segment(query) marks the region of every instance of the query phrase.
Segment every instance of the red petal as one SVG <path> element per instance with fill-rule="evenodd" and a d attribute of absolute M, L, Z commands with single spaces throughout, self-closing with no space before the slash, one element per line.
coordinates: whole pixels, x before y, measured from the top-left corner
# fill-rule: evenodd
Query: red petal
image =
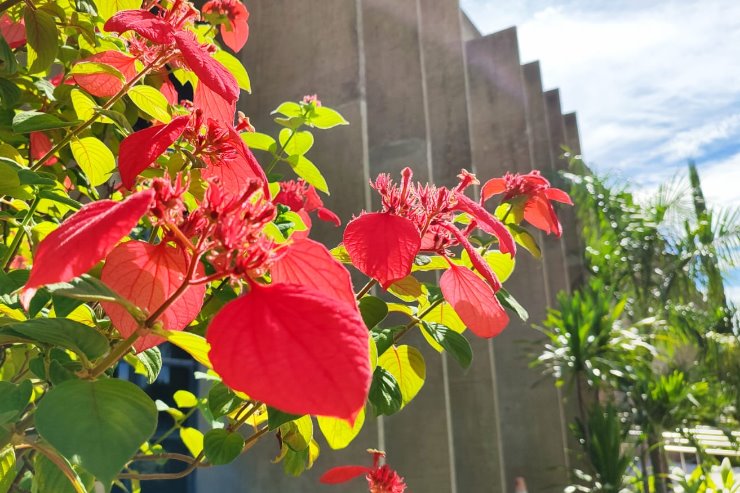
<path fill-rule="evenodd" d="M 413 262 L 421 246 L 421 240 L 417 229 L 412 222 L 405 218 L 385 213 L 370 213 L 364 214 L 348 223 L 344 233 L 343 242 L 353 264 L 366 275 L 379 281 L 384 289 L 396 281 L 402 279 L 410 274 Z"/>
<path fill-rule="evenodd" d="M 487 201 L 491 197 L 506 191 L 506 181 L 502 178 L 494 178 L 489 180 L 485 183 L 481 189 L 481 198 L 483 202 Z"/>
<path fill-rule="evenodd" d="M 444 272 L 440 279 L 440 287 L 444 298 L 448 301 L 460 318 L 473 333 L 480 337 L 489 338 L 497 336 L 508 324 L 509 318 L 506 312 L 496 297 L 490 286 L 469 269 L 452 264 L 450 268 Z"/>
<path fill-rule="evenodd" d="M 208 167 L 201 171 L 201 176 L 206 179 L 216 177 L 218 177 L 225 191 L 235 195 L 240 195 L 248 182 L 254 179 L 260 180 L 263 186 L 263 192 L 265 197 L 269 197 L 268 181 L 263 169 L 259 164 L 252 152 L 248 148 L 235 129 L 229 125 L 228 129 L 231 143 L 236 150 L 237 157 L 229 160 L 222 160 L 218 162 L 211 162 Z"/>
<path fill-rule="evenodd" d="M 31 132 L 30 137 L 30 150 L 32 159 L 37 160 L 44 156 L 48 152 L 52 149 L 52 141 L 42 132 Z M 59 160 L 55 157 L 46 160 L 43 164 L 49 166 L 55 164 Z"/>
<path fill-rule="evenodd" d="M 303 286 L 290 284 L 274 284 L 269 286 L 253 285 L 249 293 L 227 304 L 214 318 L 207 331 L 207 340 L 211 346 L 209 356 L 215 370 L 231 388 L 247 393 L 251 397 L 289 413 L 329 416 L 352 421 L 364 404 L 371 380 L 368 351 L 368 333 L 357 309 Z"/>
<path fill-rule="evenodd" d="M 132 30 L 149 40 L 158 44 L 168 44 L 172 42 L 173 30 L 170 24 L 146 10 L 125 10 L 115 14 L 104 24 L 104 31 L 122 33 Z"/>
<path fill-rule="evenodd" d="M 516 252 L 516 245 L 512 236 L 507 227 L 499 220 L 488 212 L 479 204 L 462 194 L 456 194 L 457 202 L 455 209 L 468 213 L 476 220 L 480 228 L 486 232 L 497 237 L 499 241 L 499 248 L 502 253 L 508 253 L 513 257 Z"/>
<path fill-rule="evenodd" d="M 249 28 L 246 17 L 241 17 L 231 21 L 231 31 L 227 25 L 223 24 L 220 27 L 220 31 L 224 44 L 237 53 L 247 42 L 249 34 Z M 239 3 L 240 7 L 244 7 L 243 4 Z"/>
<path fill-rule="evenodd" d="M 220 63 L 211 57 L 210 53 L 201 45 L 197 41 L 192 33 L 182 31 L 174 32 L 174 39 L 186 63 L 198 77 L 199 81 L 207 86 L 230 103 L 235 102 L 239 96 L 239 88 L 235 77 Z"/>
<path fill-rule="evenodd" d="M 335 259 L 324 245 L 308 238 L 304 238 L 293 242 L 282 257 L 272 266 L 271 271 L 272 283 L 292 283 L 310 287 L 328 296 L 345 302 L 354 307 L 356 303 L 349 272 L 344 266 Z"/>
<path fill-rule="evenodd" d="M 572 201 L 568 194 L 562 190 L 555 188 L 549 188 L 544 191 L 545 198 L 570 205 L 574 205 Z"/>
<path fill-rule="evenodd" d="M 103 200 L 87 204 L 66 220 L 40 243 L 35 253 L 33 267 L 29 278 L 24 288 L 24 304 L 30 301 L 36 288 L 42 285 L 68 281 L 86 272 L 109 253 L 120 239 L 129 233 L 151 206 L 154 195 L 154 190 L 146 190 L 132 195 L 122 202 Z"/>
<path fill-rule="evenodd" d="M 498 291 L 501 287 L 501 284 L 494 273 L 486 262 L 475 248 L 462 233 L 455 226 L 449 225 L 445 225 L 445 228 L 452 233 L 467 252 L 475 269 L 483 276 L 494 291 Z"/>
<path fill-rule="evenodd" d="M 165 243 L 154 245 L 139 241 L 130 241 L 119 245 L 107 256 L 105 265 L 101 274 L 101 280 L 117 293 L 150 313 L 155 312 L 182 284 L 188 270 L 189 262 L 181 249 L 169 246 Z M 157 319 L 167 330 L 182 330 L 197 316 L 202 306 L 207 284 L 190 285 L 169 308 Z M 120 304 L 103 302 L 102 306 L 110 318 L 113 325 L 123 337 L 127 337 L 138 329 L 138 323 Z M 134 346 L 138 352 L 165 342 L 160 337 L 148 335 L 139 339 Z M 202 265 L 199 265 L 195 277 L 201 277 L 204 272 Z"/>
<path fill-rule="evenodd" d="M 137 176 L 157 159 L 171 145 L 182 135 L 189 122 L 189 116 L 179 116 L 166 125 L 155 125 L 129 135 L 120 143 L 119 152 L 118 167 L 123 185 L 127 188 L 131 188 L 134 184 Z"/>
<path fill-rule="evenodd" d="M 562 233 L 562 227 L 552 206 L 546 197 L 539 195 L 533 195 L 526 203 L 524 209 L 524 219 L 537 228 L 542 230 L 549 234 L 553 233 L 559 238 Z"/>
<path fill-rule="evenodd" d="M 317 214 L 318 218 L 324 221 L 333 223 L 337 227 L 341 226 L 341 219 L 332 211 L 328 209 L 320 206 L 317 210 Z"/>
<path fill-rule="evenodd" d="M 321 483 L 328 484 L 337 484 L 346 482 L 358 477 L 369 474 L 373 470 L 364 466 L 357 466 L 351 465 L 349 466 L 341 466 L 330 469 L 321 476 L 319 480 Z"/>
<path fill-rule="evenodd" d="M 5 39 L 11 49 L 18 48 L 25 45 L 27 41 L 26 38 L 26 31 L 24 22 L 22 19 L 18 22 L 14 22 L 6 12 L 0 18 L 0 33 Z"/>
<path fill-rule="evenodd" d="M 195 90 L 193 103 L 195 107 L 202 110 L 205 118 L 210 118 L 228 124 L 233 124 L 236 112 L 236 101 L 227 101 L 217 93 L 210 89 L 206 84 L 198 83 Z"/>

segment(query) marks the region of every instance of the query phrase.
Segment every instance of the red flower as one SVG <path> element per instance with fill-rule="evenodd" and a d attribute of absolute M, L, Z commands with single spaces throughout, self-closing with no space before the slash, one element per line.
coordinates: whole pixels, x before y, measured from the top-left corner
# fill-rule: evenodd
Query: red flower
<path fill-rule="evenodd" d="M 37 160 L 42 157 L 53 148 L 52 142 L 45 133 L 36 131 L 38 132 L 31 132 L 30 137 L 30 150 L 32 159 Z M 46 166 L 50 166 L 58 162 L 57 157 L 51 157 L 43 163 Z"/>
<path fill-rule="evenodd" d="M 342 466 L 331 469 L 321 476 L 320 482 L 327 484 L 337 484 L 349 481 L 364 474 L 368 483 L 369 493 L 404 493 L 406 489 L 406 485 L 403 478 L 386 464 L 379 466 L 380 457 L 384 457 L 385 453 L 375 450 L 368 450 L 373 456 L 373 468 L 362 466 Z"/>
<path fill-rule="evenodd" d="M 504 193 L 502 201 L 509 202 L 515 215 L 523 215 L 524 219 L 537 228 L 542 230 L 549 234 L 553 233 L 559 238 L 562 233 L 562 227 L 550 201 L 556 201 L 570 205 L 574 205 L 567 193 L 559 189 L 551 187 L 549 181 L 540 175 L 539 171 L 535 170 L 525 175 L 508 173 L 502 178 L 494 178 L 485 183 L 481 191 L 481 202 L 483 203 L 493 196 Z"/>
<path fill-rule="evenodd" d="M 220 32 L 223 40 L 226 45 L 236 52 L 240 50 L 247 41 L 249 34 L 249 27 L 248 25 L 249 13 L 245 6 L 238 0 L 212 0 L 205 3 L 202 8 L 203 17 L 212 24 L 216 25 L 220 24 Z"/>
<path fill-rule="evenodd" d="M 302 180 L 292 181 L 288 181 L 280 182 L 280 190 L 273 202 L 285 205 L 293 212 L 301 212 L 310 213 L 315 211 L 319 219 L 335 224 L 337 226 L 341 226 L 341 220 L 335 213 L 324 207 L 323 202 L 314 187 L 306 183 Z M 303 215 L 304 223 L 308 215 Z M 310 221 L 306 225 L 310 227 Z"/>
<path fill-rule="evenodd" d="M 8 44 L 11 49 L 19 48 L 26 44 L 26 31 L 23 19 L 18 22 L 14 22 L 6 12 L 0 18 L 0 33 Z"/>

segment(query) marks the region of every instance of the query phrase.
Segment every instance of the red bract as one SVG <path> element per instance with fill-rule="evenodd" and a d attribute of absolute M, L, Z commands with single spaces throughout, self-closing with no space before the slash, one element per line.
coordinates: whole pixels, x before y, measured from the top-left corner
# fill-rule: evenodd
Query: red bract
<path fill-rule="evenodd" d="M 341 219 L 334 213 L 325 207 L 315 188 L 302 180 L 294 181 L 290 181 L 280 182 L 280 190 L 274 199 L 275 203 L 286 205 L 291 211 L 298 212 L 304 211 L 308 213 L 315 211 L 320 220 L 331 222 L 337 226 L 341 226 Z"/>
<path fill-rule="evenodd" d="M 229 387 L 246 393 L 251 397 L 289 413 L 331 416 L 352 421 L 364 405 L 371 379 L 368 351 L 368 333 L 357 309 L 304 286 L 289 284 L 274 284 L 266 287 L 253 283 L 249 293 L 227 304 L 214 318 L 207 331 L 207 340 L 211 347 L 209 357 L 214 369 Z"/>
<path fill-rule="evenodd" d="M 321 476 L 320 481 L 325 484 L 337 484 L 346 482 L 365 474 L 370 493 L 404 493 L 406 489 L 406 485 L 403 478 L 386 464 L 379 466 L 379 459 L 385 455 L 382 451 L 368 450 L 373 456 L 373 468 L 361 466 L 342 466 L 331 469 Z"/>
<path fill-rule="evenodd" d="M 344 233 L 343 242 L 353 264 L 366 275 L 378 281 L 384 289 L 410 274 L 414 259 L 421 246 L 421 239 L 418 231 L 412 222 L 407 219 L 387 213 L 367 213 L 349 222 Z"/>
<path fill-rule="evenodd" d="M 173 29 L 172 25 L 161 18 L 146 10 L 125 10 L 115 14 L 105 23 L 104 28 L 106 32 L 115 32 L 120 34 L 131 30 L 135 32 L 148 40 L 158 44 L 168 44 L 172 42 Z"/>
<path fill-rule="evenodd" d="M 163 305 L 185 282 L 190 262 L 182 249 L 169 246 L 165 242 L 155 245 L 139 241 L 131 241 L 118 245 L 107 257 L 100 279 L 118 294 L 151 314 Z M 179 296 L 157 319 L 166 330 L 182 330 L 197 316 L 202 306 L 207 284 L 189 285 Z M 101 303 L 113 325 L 123 337 L 127 337 L 139 329 L 139 324 L 121 305 L 114 303 Z M 148 335 L 138 339 L 134 347 L 138 352 L 165 342 L 160 337 Z M 198 277 L 203 275 L 203 266 L 199 264 L 195 273 Z"/>
<path fill-rule="evenodd" d="M 26 44 L 26 31 L 24 22 L 22 19 L 18 22 L 14 22 L 6 12 L 0 18 L 0 33 L 8 44 L 11 49 L 19 48 Z"/>
<path fill-rule="evenodd" d="M 236 110 L 236 101 L 229 102 L 212 90 L 205 84 L 198 83 L 194 91 L 193 105 L 203 112 L 204 117 L 213 119 L 220 122 L 227 123 L 233 123 Z"/>
<path fill-rule="evenodd" d="M 185 62 L 199 78 L 199 82 L 207 86 L 231 104 L 239 98 L 239 88 L 235 77 L 219 62 L 212 58 L 208 50 L 198 42 L 192 33 L 183 31 L 174 33 L 174 38 Z"/>
<path fill-rule="evenodd" d="M 236 52 L 240 50 L 247 41 L 249 33 L 248 18 L 249 20 L 249 13 L 244 5 L 239 0 L 212 0 L 203 4 L 202 11 L 205 18 L 214 25 L 220 24 L 220 32 L 223 40 L 226 45 Z"/>
<path fill-rule="evenodd" d="M 155 125 L 129 135 L 120 143 L 118 165 L 119 171 L 123 185 L 128 188 L 133 187 L 138 174 L 148 167 L 171 145 L 182 135 L 190 120 L 189 116 L 181 116 L 173 119 L 170 123 L 163 125 Z"/>
<path fill-rule="evenodd" d="M 549 181 L 540 175 L 536 170 L 524 175 L 507 173 L 503 178 L 490 179 L 481 189 L 481 201 L 484 202 L 495 195 L 504 194 L 503 201 L 509 201 L 514 212 L 523 215 L 524 219 L 537 228 L 560 237 L 562 233 L 562 227 L 550 201 L 555 201 L 571 205 L 573 204 L 568 194 L 559 189 L 551 187 Z"/>
<path fill-rule="evenodd" d="M 479 337 L 489 338 L 497 336 L 506 326 L 509 320 L 508 315 L 496 297 L 493 289 L 469 269 L 450 263 L 450 268 L 444 272 L 440 279 L 440 288 L 445 299 L 453 308 L 465 325 Z"/>
<path fill-rule="evenodd" d="M 29 137 L 30 143 L 31 159 L 38 160 L 53 148 L 52 142 L 44 132 L 32 132 Z M 50 166 L 58 162 L 56 157 L 51 157 L 44 162 L 43 165 Z"/>
<path fill-rule="evenodd" d="M 120 91 L 124 83 L 116 75 L 106 72 L 101 72 L 86 74 L 76 74 L 70 78 L 69 83 L 76 84 L 83 88 L 89 93 L 97 97 L 111 97 Z M 119 71 L 124 77 L 126 82 L 132 80 L 136 75 L 136 59 L 120 52 L 111 50 L 95 54 L 79 61 L 78 63 L 94 62 L 110 66 Z"/>
<path fill-rule="evenodd" d="M 40 243 L 36 251 L 30 276 L 24 287 L 21 299 L 23 303 L 27 307 L 37 288 L 42 285 L 68 281 L 86 272 L 109 253 L 120 239 L 126 236 L 153 204 L 154 190 L 146 190 L 132 195 L 122 202 L 103 200 L 87 204 L 66 220 Z"/>
<path fill-rule="evenodd" d="M 328 296 L 345 302 L 352 306 L 356 305 L 354 293 L 351 282 L 350 275 L 346 268 L 334 258 L 324 245 L 308 238 L 304 238 L 295 241 L 287 248 L 285 253 L 273 264 L 270 270 L 272 282 L 299 284 L 312 288 Z"/>

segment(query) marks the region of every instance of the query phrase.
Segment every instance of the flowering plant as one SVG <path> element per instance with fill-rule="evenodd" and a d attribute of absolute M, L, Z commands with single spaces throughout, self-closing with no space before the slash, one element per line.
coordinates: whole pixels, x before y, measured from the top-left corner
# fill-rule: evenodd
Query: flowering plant
<path fill-rule="evenodd" d="M 381 195 L 381 210 L 361 213 L 347 223 L 342 244 L 331 250 L 310 237 L 313 218 L 341 226 L 341 217 L 325 207 L 319 193 L 328 193 L 327 181 L 306 155 L 315 140 L 311 131 L 349 123 L 313 96 L 278 106 L 275 121 L 283 127 L 277 139 L 254 130 L 246 116 L 235 111 L 240 90 L 250 90 L 248 74 L 235 56 L 218 45 L 217 36 L 232 50 L 239 50 L 248 38 L 248 10 L 237 0 L 208 1 L 200 11 L 184 0 L 79 0 L 73 3 L 10 0 L 0 18 L 0 183 L 2 232 L 0 254 L 0 493 L 16 488 L 40 491 L 57 481 L 76 492 L 115 485 L 135 490 L 141 480 L 181 478 L 201 466 L 230 463 L 266 434 L 279 438 L 278 458 L 292 475 L 312 466 L 319 453 L 314 421 L 333 450 L 343 448 L 360 432 L 368 404 L 374 415 L 393 414 L 412 401 L 425 381 L 424 361 L 419 350 L 398 341 L 417 326 L 436 350 L 446 350 L 465 367 L 471 364 L 472 352 L 463 332 L 467 327 L 478 337 L 496 337 L 508 323 L 506 308 L 523 311 L 501 285 L 512 272 L 517 242 L 534 251 L 532 237 L 519 223 L 561 233 L 549 200 L 570 200 L 535 173 L 486 182 L 481 203 L 466 196 L 477 178 L 464 170 L 455 189 L 412 182 L 412 170 L 404 169 L 399 182 L 382 174 L 371 185 Z M 206 369 L 197 376 L 212 385 L 201 397 L 179 388 L 169 404 L 153 400 L 140 388 L 120 376 L 124 364 L 154 383 L 162 366 L 161 343 L 176 345 Z M 403 491 L 400 477 L 376 461 L 367 472 L 372 491 Z M 145 472 L 144 464 L 183 463 L 178 472 Z M 166 449 L 162 442 L 177 432 L 189 455 Z M 370 278 L 356 293 L 346 263 Z M 417 280 L 416 272 L 443 270 L 438 284 Z M 402 326 L 381 326 L 390 311 L 408 319 Z M 209 426 L 205 433 L 186 424 L 198 412 Z M 389 302 L 369 294 L 376 284 L 397 300 Z M 493 213 L 484 208 L 486 199 L 506 192 Z M 167 432 L 155 434 L 159 415 L 174 422 Z M 296 176 L 288 181 L 275 174 L 277 165 Z M 253 430 L 245 440 L 242 427 Z"/>

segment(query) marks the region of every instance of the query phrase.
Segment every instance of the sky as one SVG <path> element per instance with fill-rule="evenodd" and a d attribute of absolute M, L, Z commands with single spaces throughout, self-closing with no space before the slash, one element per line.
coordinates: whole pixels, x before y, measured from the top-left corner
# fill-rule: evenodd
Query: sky
<path fill-rule="evenodd" d="M 659 184 L 685 172 L 686 161 L 693 158 L 697 162 L 705 193 L 711 206 L 740 206 L 740 0 L 516 0 L 461 0 L 462 8 L 484 35 L 512 26 L 517 25 L 521 63 L 540 60 L 544 89 L 559 88 L 564 112 L 577 111 L 584 160 L 594 169 L 609 173 L 615 179 L 628 181 L 633 189 L 648 195 Z M 740 304 L 740 269 L 730 273 L 730 296 Z"/>

